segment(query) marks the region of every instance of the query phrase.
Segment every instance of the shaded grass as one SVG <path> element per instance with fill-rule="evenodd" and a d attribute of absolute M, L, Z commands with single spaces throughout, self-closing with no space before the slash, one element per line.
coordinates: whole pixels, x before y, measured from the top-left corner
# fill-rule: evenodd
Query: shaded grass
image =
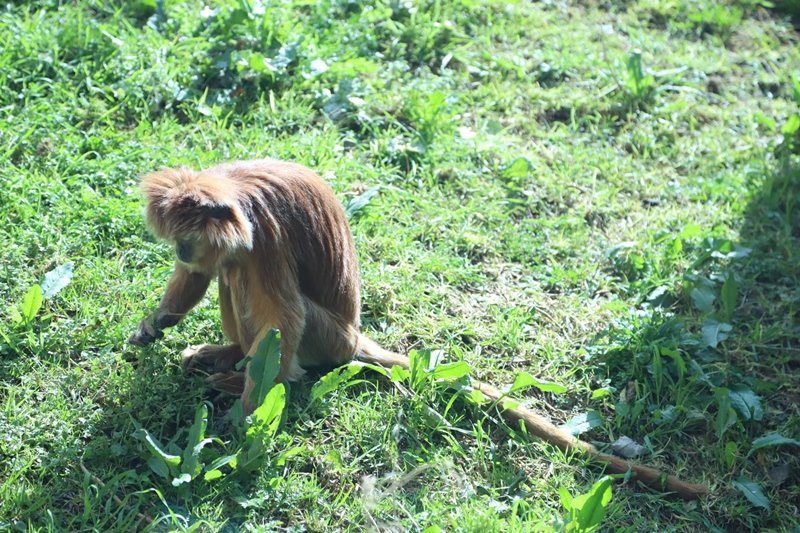
<path fill-rule="evenodd" d="M 196 485 L 186 499 L 150 471 L 133 431 L 143 426 L 164 442 L 181 441 L 198 402 L 215 400 L 214 435 L 230 435 L 220 416 L 231 402 L 211 397 L 200 380 L 181 374 L 176 355 L 186 344 L 221 340 L 214 293 L 164 342 L 142 353 L 123 344 L 139 317 L 155 306 L 170 270 L 171 252 L 148 235 L 142 223 L 136 176 L 165 165 L 205 166 L 227 159 L 267 156 L 296 160 L 320 171 L 344 201 L 377 184 L 381 192 L 351 221 L 361 264 L 366 329 L 387 347 L 437 347 L 472 364 L 478 377 L 509 384 L 521 369 L 568 386 L 566 395 L 528 394 L 525 400 L 560 422 L 589 409 L 600 410 L 606 422 L 583 437 L 605 444 L 624 434 L 647 446 L 646 461 L 712 487 L 712 495 L 693 504 L 617 487 L 605 524 L 608 529 L 789 529 L 797 524 L 797 449 L 765 448 L 748 455 L 753 439 L 771 431 L 798 439 L 798 161 L 773 157 L 781 123 L 794 110 L 789 79 L 800 67 L 796 32 L 783 15 L 739 1 L 725 18 L 698 3 L 653 1 L 599 6 L 556 4 L 299 2 L 268 6 L 264 15 L 243 13 L 239 3 L 168 3 L 162 15 L 150 3 L 52 2 L 8 5 L 0 15 L 0 221 L 0 285 L 6 340 L 0 343 L 0 525 L 22 529 L 129 530 L 144 527 L 138 513 L 182 527 L 194 522 L 207 529 L 288 527 L 313 531 L 381 526 L 503 531 L 545 526 L 561 513 L 558 490 L 583 491 L 599 476 L 598 470 L 496 425 L 462 402 L 448 414 L 452 428 L 425 413 L 445 410 L 450 393 L 406 396 L 376 378 L 310 405 L 307 382 L 294 388 L 283 444 L 304 450 L 283 467 L 270 466 L 251 478 Z M 10 310 L 46 271 L 71 259 L 76 276 L 29 327 L 13 326 Z M 764 412 L 761 420 L 736 420 L 720 434 L 717 389 L 742 385 L 758 395 Z M 738 289 L 730 336 L 714 349 L 702 344 L 702 325 L 720 309 L 720 276 L 735 275 Z M 632 93 L 625 61 L 636 47 L 655 86 L 645 94 Z M 762 484 L 771 509 L 755 509 L 730 483 L 742 474 Z M 725 239 L 754 251 L 736 260 L 709 257 Z M 708 286 L 717 297 L 711 310 L 698 309 L 691 290 Z M 665 348 L 679 355 L 654 370 L 652 354 Z M 389 481 L 410 472 L 419 475 L 387 491 Z M 791 474 L 781 483 L 770 471 L 785 464 Z M 591 400 L 592 391 L 606 387 L 610 395 Z"/>

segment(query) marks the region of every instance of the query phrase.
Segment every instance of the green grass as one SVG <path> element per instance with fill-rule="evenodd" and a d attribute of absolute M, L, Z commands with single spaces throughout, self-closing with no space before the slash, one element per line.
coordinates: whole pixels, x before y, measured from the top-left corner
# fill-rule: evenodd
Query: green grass
<path fill-rule="evenodd" d="M 475 408 L 444 386 L 410 390 L 374 374 L 312 402 L 312 380 L 291 387 L 287 420 L 260 470 L 177 488 L 148 468 L 149 453 L 133 433 L 143 428 L 162 442 L 184 447 L 197 405 L 212 400 L 208 457 L 233 452 L 236 432 L 222 419 L 233 399 L 215 397 L 199 378 L 182 374 L 178 354 L 188 344 L 222 340 L 215 291 L 158 345 L 143 351 L 124 343 L 140 318 L 155 307 L 171 269 L 172 251 L 146 233 L 137 176 L 167 165 L 207 166 L 223 160 L 268 156 L 299 161 L 325 176 L 344 203 L 379 184 L 380 192 L 351 217 L 362 273 L 365 331 L 388 348 L 435 348 L 472 366 L 472 375 L 502 386 L 523 371 L 567 387 L 565 394 L 525 391 L 521 398 L 559 423 L 596 410 L 604 422 L 581 436 L 603 447 L 626 435 L 646 448 L 639 460 L 712 488 L 708 497 L 689 503 L 617 483 L 602 526 L 611 531 L 797 530 L 800 508 L 800 165 L 796 145 L 781 129 L 800 106 L 791 78 L 800 72 L 800 39 L 791 19 L 792 1 L 768 10 L 751 0 L 712 7 L 695 0 L 517 3 L 440 0 L 415 3 L 329 0 L 261 2 L 45 1 L 9 3 L 0 10 L 0 396 L 0 529 L 41 531 L 222 530 L 421 530 L 434 525 L 448 531 L 548 530 L 564 515 L 559 490 L 585 494 L 603 471 L 494 422 L 494 413 Z M 75 276 L 28 321 L 23 298 L 52 268 L 72 261 Z M 757 439 L 775 432 L 796 444 L 766 445 Z M 751 482 L 759 493 L 747 499 L 739 488 Z M 275 458 L 281 450 L 297 449 L 283 464 Z"/>

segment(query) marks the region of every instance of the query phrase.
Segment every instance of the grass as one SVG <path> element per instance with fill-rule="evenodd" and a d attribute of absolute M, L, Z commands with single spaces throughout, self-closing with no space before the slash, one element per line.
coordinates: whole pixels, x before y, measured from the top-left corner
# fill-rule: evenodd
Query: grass
<path fill-rule="evenodd" d="M 797 530 L 800 498 L 798 442 L 800 438 L 800 164 L 785 124 L 799 111 L 791 77 L 800 71 L 800 49 L 790 1 L 771 9 L 743 0 L 712 8 L 691 0 L 585 3 L 287 1 L 283 2 L 42 1 L 9 3 L 0 10 L 0 403 L 0 529 L 43 531 L 166 529 L 323 531 L 365 529 L 495 531 L 550 529 L 566 514 L 559 491 L 586 493 L 603 472 L 495 422 L 492 413 L 473 407 L 445 386 L 409 389 L 372 374 L 312 402 L 312 380 L 291 387 L 287 420 L 256 472 L 177 487 L 148 468 L 149 451 L 133 434 L 139 429 L 183 449 L 198 405 L 211 399 L 208 455 L 230 453 L 236 438 L 222 416 L 233 400 L 214 397 L 200 379 L 181 373 L 178 354 L 188 344 L 222 340 L 214 290 L 189 318 L 152 349 L 139 350 L 124 343 L 137 321 L 155 306 L 171 269 L 172 251 L 146 233 L 136 186 L 138 175 L 168 165 L 207 166 L 223 160 L 268 156 L 299 161 L 325 175 L 345 204 L 378 185 L 378 192 L 351 215 L 363 280 L 365 330 L 380 343 L 399 350 L 431 348 L 469 364 L 475 377 L 507 385 L 522 371 L 567 387 L 563 394 L 523 391 L 521 399 L 560 423 L 590 412 L 602 421 L 581 436 L 604 447 L 625 435 L 644 447 L 639 460 L 711 487 L 708 497 L 689 503 L 617 483 L 602 526 L 608 530 Z M 27 292 L 55 267 L 73 262 L 72 281 L 37 307 Z"/>

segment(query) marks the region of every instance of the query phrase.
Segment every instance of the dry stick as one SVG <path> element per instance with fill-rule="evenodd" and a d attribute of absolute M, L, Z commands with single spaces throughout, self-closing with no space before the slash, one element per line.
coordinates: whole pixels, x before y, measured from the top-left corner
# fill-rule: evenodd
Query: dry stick
<path fill-rule="evenodd" d="M 494 402 L 504 417 L 513 426 L 523 422 L 528 432 L 543 440 L 556 446 L 564 452 L 575 451 L 581 452 L 590 459 L 596 462 L 605 464 L 609 472 L 623 474 L 632 472 L 635 479 L 660 490 L 672 492 L 687 500 L 696 499 L 709 491 L 707 485 L 689 483 L 651 467 L 640 465 L 612 455 L 601 452 L 591 444 L 581 441 L 534 411 L 523 406 L 506 407 L 501 400 L 506 396 L 493 386 L 477 381 L 472 381 L 472 387 Z M 386 368 L 396 365 L 409 369 L 409 359 L 405 356 L 387 351 L 362 335 L 359 340 L 360 349 L 356 359 L 366 362 L 380 365 Z"/>
<path fill-rule="evenodd" d="M 584 452 L 590 458 L 595 461 L 606 464 L 608 470 L 614 473 L 624 474 L 631 470 L 635 475 L 635 479 L 651 486 L 674 493 L 685 499 L 695 499 L 708 492 L 708 487 L 703 484 L 696 484 L 685 482 L 672 475 L 668 475 L 654 468 L 634 463 L 612 455 L 601 452 L 592 445 L 578 439 L 535 412 L 523 406 L 508 408 L 498 404 L 503 415 L 509 420 L 515 422 L 522 421 L 529 432 L 565 451 L 576 450 Z M 491 400 L 498 402 L 505 396 L 493 386 L 478 382 L 473 382 L 473 387 Z"/>
<path fill-rule="evenodd" d="M 101 479 L 90 472 L 85 466 L 82 459 L 79 464 L 82 471 L 91 478 L 93 482 L 105 490 L 106 486 L 105 484 Z M 147 515 L 141 512 L 137 512 L 137 516 L 140 520 L 144 521 L 149 525 L 153 523 L 153 519 Z M 117 503 L 121 509 L 125 505 L 121 499 L 114 493 L 112 491 L 111 496 L 115 503 Z"/>

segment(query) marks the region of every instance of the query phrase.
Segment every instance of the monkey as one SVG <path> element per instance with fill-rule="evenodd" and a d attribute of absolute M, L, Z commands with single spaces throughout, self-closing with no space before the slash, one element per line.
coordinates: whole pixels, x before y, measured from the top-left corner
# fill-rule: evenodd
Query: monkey
<path fill-rule="evenodd" d="M 261 340 L 275 327 L 281 332 L 281 362 L 276 382 L 299 380 L 310 368 L 339 366 L 355 359 L 389 368 L 395 365 L 408 368 L 408 357 L 386 350 L 360 332 L 360 279 L 352 234 L 342 205 L 326 182 L 312 170 L 299 164 L 272 159 L 231 162 L 198 171 L 185 167 L 164 169 L 142 177 L 141 188 L 146 201 L 145 220 L 154 234 L 175 247 L 175 266 L 157 310 L 140 321 L 129 342 L 143 347 L 162 337 L 164 329 L 176 325 L 202 299 L 214 277 L 218 279 L 222 331 L 231 344 L 222 346 L 207 344 L 189 346 L 182 354 L 182 364 L 187 370 L 204 369 L 210 372 L 208 379 L 213 388 L 240 394 L 245 413 L 253 412 L 250 395 L 254 385 L 246 364 L 244 373 L 234 369 L 247 356 L 252 356 Z M 632 473 L 635 479 L 691 500 L 707 492 L 707 486 L 684 482 L 671 475 L 598 451 L 527 407 L 504 404 L 502 392 L 491 385 L 473 380 L 471 385 L 495 405 L 508 422 L 567 452 L 577 452 L 602 464 L 612 473 Z"/>

